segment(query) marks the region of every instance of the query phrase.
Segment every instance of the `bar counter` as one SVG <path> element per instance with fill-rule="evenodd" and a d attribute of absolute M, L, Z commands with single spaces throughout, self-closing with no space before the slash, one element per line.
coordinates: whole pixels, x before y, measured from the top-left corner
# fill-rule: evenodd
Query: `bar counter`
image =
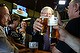
<path fill-rule="evenodd" d="M 37 52 L 33 52 L 36 53 L 51 53 L 51 52 L 40 50 L 35 51 Z M 31 50 L 28 48 L 27 48 L 26 47 L 25 52 L 18 52 L 21 53 L 34 53 L 29 51 Z M 24 49 L 23 48 L 23 50 L 24 50 Z"/>

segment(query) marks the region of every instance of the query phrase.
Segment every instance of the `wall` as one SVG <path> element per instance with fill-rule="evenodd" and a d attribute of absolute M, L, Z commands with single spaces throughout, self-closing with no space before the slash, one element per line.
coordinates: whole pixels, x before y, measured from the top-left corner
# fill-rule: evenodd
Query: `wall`
<path fill-rule="evenodd" d="M 36 18 L 38 18 L 40 14 L 39 12 L 34 11 L 30 9 L 28 11 L 30 17 L 34 17 L 33 16 Z"/>
<path fill-rule="evenodd" d="M 36 12 L 35 10 L 35 15 L 34 12 L 34 11 L 30 9 L 28 9 L 28 13 L 29 15 L 27 16 L 32 17 L 33 17 L 33 14 L 35 19 L 36 18 L 39 17 L 39 12 Z M 12 7 L 12 3 L 2 0 L 0 0 L 0 3 L 5 3 L 6 5 L 9 9 L 11 12 Z"/>

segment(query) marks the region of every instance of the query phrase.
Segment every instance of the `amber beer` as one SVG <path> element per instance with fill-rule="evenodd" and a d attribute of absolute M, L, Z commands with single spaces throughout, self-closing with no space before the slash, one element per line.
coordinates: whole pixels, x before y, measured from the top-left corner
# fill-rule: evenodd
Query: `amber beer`
<path fill-rule="evenodd" d="M 43 26 L 42 25 L 42 30 L 40 32 L 41 35 L 44 35 L 46 33 L 48 25 L 48 18 L 50 17 L 46 17 L 42 16 L 39 18 L 41 19 L 41 23 Z"/>
<path fill-rule="evenodd" d="M 58 34 L 58 30 L 57 29 L 53 29 L 53 26 L 57 26 L 58 24 L 58 18 L 53 15 L 52 15 L 51 19 L 50 17 L 48 21 L 49 31 L 49 37 L 52 38 L 57 38 Z"/>

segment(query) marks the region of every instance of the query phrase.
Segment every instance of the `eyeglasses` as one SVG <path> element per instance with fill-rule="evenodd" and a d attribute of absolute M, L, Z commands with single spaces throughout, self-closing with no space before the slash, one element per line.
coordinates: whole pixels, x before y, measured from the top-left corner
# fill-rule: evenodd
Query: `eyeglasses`
<path fill-rule="evenodd" d="M 1 5 L 0 3 L 0 7 L 6 6 L 3 2 Z"/>

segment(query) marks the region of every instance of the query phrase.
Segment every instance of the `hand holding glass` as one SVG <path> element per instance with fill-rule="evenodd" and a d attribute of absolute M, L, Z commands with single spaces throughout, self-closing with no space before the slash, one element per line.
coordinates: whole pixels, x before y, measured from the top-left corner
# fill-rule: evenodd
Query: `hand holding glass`
<path fill-rule="evenodd" d="M 46 32 L 48 25 L 48 18 L 50 17 L 46 17 L 42 16 L 39 18 L 41 19 L 41 23 L 43 26 L 42 25 L 42 30 L 40 32 L 41 35 L 44 35 Z"/>

